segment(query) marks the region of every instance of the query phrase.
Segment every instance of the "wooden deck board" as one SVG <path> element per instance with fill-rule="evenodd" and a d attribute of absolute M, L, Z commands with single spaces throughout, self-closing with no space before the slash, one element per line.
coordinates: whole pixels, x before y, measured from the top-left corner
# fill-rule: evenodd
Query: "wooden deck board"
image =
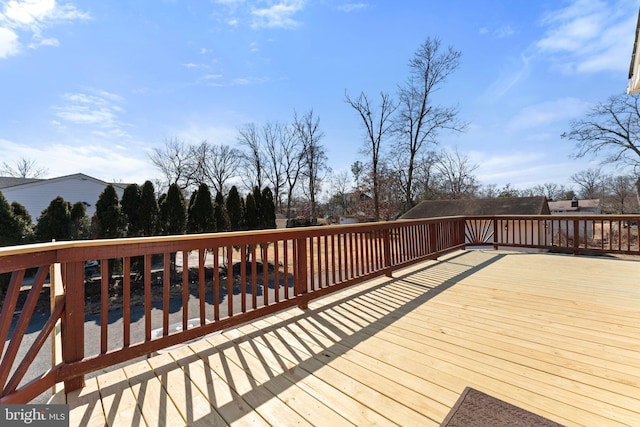
<path fill-rule="evenodd" d="M 640 261 L 541 254 L 508 253 L 493 251 L 462 251 L 394 273 L 395 279 L 380 278 L 310 302 L 308 310 L 290 309 L 89 380 L 86 389 L 68 395 L 73 425 L 168 425 L 438 425 L 467 385 L 566 425 L 640 425 L 640 293 Z"/>

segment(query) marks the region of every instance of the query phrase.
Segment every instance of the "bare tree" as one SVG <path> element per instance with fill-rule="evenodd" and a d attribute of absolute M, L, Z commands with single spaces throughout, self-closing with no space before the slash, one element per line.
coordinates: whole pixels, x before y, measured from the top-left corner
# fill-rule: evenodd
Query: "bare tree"
<path fill-rule="evenodd" d="M 16 161 L 15 166 L 10 166 L 7 162 L 3 162 L 2 167 L 0 170 L 0 174 L 1 174 L 13 177 L 24 178 L 40 178 L 46 176 L 48 169 L 44 167 L 39 166 L 34 159 L 21 158 Z"/>
<path fill-rule="evenodd" d="M 175 183 L 179 188 L 183 190 L 195 184 L 194 175 L 197 168 L 193 161 L 193 148 L 177 137 L 165 138 L 164 144 L 164 148 L 153 148 L 150 159 L 155 166 L 161 171 L 165 178 L 164 188 Z"/>
<path fill-rule="evenodd" d="M 617 213 L 622 214 L 629 213 L 630 198 L 632 198 L 634 193 L 634 181 L 633 177 L 626 175 L 610 177 L 608 185 L 610 189 L 613 203 L 613 207 Z"/>
<path fill-rule="evenodd" d="M 543 184 L 534 186 L 531 189 L 525 190 L 524 194 L 529 194 L 533 196 L 545 196 L 549 201 L 557 200 L 561 200 L 571 198 L 567 196 L 572 194 L 572 190 L 565 187 L 565 186 L 550 182 L 548 182 Z"/>
<path fill-rule="evenodd" d="M 248 123 L 239 128 L 238 143 L 243 146 L 249 151 L 244 154 L 245 168 L 245 184 L 250 191 L 253 187 L 263 188 L 263 157 L 261 136 L 258 127 L 255 123 Z"/>
<path fill-rule="evenodd" d="M 229 180 L 234 177 L 238 177 L 238 169 L 240 165 L 242 157 L 242 153 L 238 150 L 228 145 L 221 145 L 213 144 L 208 146 L 207 155 L 204 164 L 205 168 L 204 173 L 214 190 L 222 194 L 226 194 Z"/>
<path fill-rule="evenodd" d="M 425 155 L 422 155 L 416 160 L 414 170 L 414 192 L 412 196 L 414 200 L 418 197 L 421 199 L 426 200 L 437 198 L 437 185 L 436 181 L 437 177 L 437 172 L 435 166 L 438 161 L 439 157 L 437 153 L 429 150 Z M 406 176 L 406 173 L 400 176 Z"/>
<path fill-rule="evenodd" d="M 399 105 L 393 101 L 387 93 L 380 92 L 380 104 L 376 107 L 372 107 L 366 94 L 362 91 L 357 99 L 353 100 L 345 92 L 345 98 L 347 103 L 356 110 L 362 120 L 366 134 L 363 152 L 370 156 L 370 163 L 373 195 L 374 211 L 374 217 L 377 222 L 380 218 L 380 188 L 379 170 L 382 154 L 382 146 L 383 138 L 391 131 L 392 125 L 391 117 Z"/>
<path fill-rule="evenodd" d="M 286 149 L 292 144 L 294 137 L 293 131 L 286 125 L 278 122 L 265 124 L 262 131 L 265 148 L 265 162 L 264 173 L 267 180 L 271 184 L 277 213 L 281 209 L 283 192 L 286 185 L 286 172 L 287 164 L 285 154 Z"/>
<path fill-rule="evenodd" d="M 317 204 L 316 199 L 320 189 L 320 185 L 323 177 L 323 173 L 328 170 L 327 159 L 324 147 L 319 143 L 324 134 L 319 128 L 320 118 L 313 115 L 313 110 L 310 110 L 300 117 L 294 111 L 294 120 L 293 125 L 295 133 L 303 148 L 302 152 L 303 164 L 302 174 L 306 179 L 307 186 L 306 188 L 310 203 L 310 217 L 312 222 L 315 222 L 317 218 Z"/>
<path fill-rule="evenodd" d="M 293 200 L 294 191 L 298 184 L 304 165 L 304 148 L 300 140 L 294 136 L 295 128 L 294 131 L 289 130 L 289 137 L 281 140 L 282 144 L 282 158 L 284 165 L 284 171 L 286 184 L 287 200 L 286 214 L 287 220 L 291 219 L 291 211 Z"/>
<path fill-rule="evenodd" d="M 351 186 L 351 181 L 349 173 L 346 169 L 330 174 L 329 179 L 330 190 L 329 188 L 330 197 L 328 205 L 329 209 L 329 216 L 336 216 L 345 215 L 349 213 L 350 204 L 353 200 L 348 193 Z"/>
<path fill-rule="evenodd" d="M 595 199 L 603 196 L 605 182 L 607 178 L 602 172 L 601 168 L 592 168 L 580 171 L 570 176 L 572 181 L 579 186 L 580 190 L 579 194 L 582 199 Z"/>
<path fill-rule="evenodd" d="M 578 158 L 590 155 L 601 158 L 603 163 L 620 163 L 632 166 L 636 175 L 635 184 L 638 201 L 640 204 L 640 94 L 618 94 L 610 97 L 606 102 L 597 104 L 589 111 L 584 119 L 571 121 L 571 130 L 562 134 L 561 138 L 567 138 L 575 142 L 577 151 L 574 156 Z"/>
<path fill-rule="evenodd" d="M 405 197 L 405 210 L 410 209 L 414 204 L 413 194 L 415 161 L 418 155 L 425 145 L 430 143 L 436 144 L 438 135 L 442 130 L 463 131 L 466 125 L 457 119 L 458 113 L 457 108 L 435 105 L 433 101 L 433 95 L 453 72 L 458 68 L 461 52 L 457 51 L 450 47 L 445 50 L 441 48 L 441 43 L 438 38 L 428 39 L 420 46 L 409 63 L 410 75 L 405 85 L 399 89 L 399 113 L 396 118 L 395 129 L 398 139 L 398 151 L 406 153 L 408 158 L 407 164 L 402 168 L 407 171 L 404 189 Z"/>
<path fill-rule="evenodd" d="M 456 148 L 453 152 L 446 150 L 439 155 L 434 167 L 438 172 L 443 195 L 448 198 L 457 199 L 474 197 L 480 187 L 476 177 L 472 174 L 480 165 L 472 163 L 466 155 L 461 155 Z"/>

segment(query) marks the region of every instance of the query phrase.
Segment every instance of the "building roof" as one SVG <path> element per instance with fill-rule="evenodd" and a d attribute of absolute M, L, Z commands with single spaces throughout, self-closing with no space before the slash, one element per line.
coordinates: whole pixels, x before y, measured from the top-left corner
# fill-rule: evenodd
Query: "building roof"
<path fill-rule="evenodd" d="M 123 189 L 128 185 L 121 183 L 109 183 L 82 173 L 78 173 L 51 178 L 40 179 L 32 178 L 2 177 L 0 177 L 0 190 L 6 188 L 32 184 L 37 185 L 37 183 L 52 182 L 64 181 L 70 179 L 74 179 L 89 180 L 103 184 L 111 184 L 122 189 Z"/>
<path fill-rule="evenodd" d="M 0 176 L 0 189 L 11 187 L 16 185 L 20 185 L 35 182 L 41 181 L 44 179 L 30 178 L 25 178 L 5 176 Z"/>
<path fill-rule="evenodd" d="M 442 217 L 446 216 L 467 215 L 471 216 L 478 215 L 547 215 L 551 213 L 545 196 L 538 197 L 521 197 L 478 199 L 438 200 L 427 200 L 420 203 L 400 217 L 400 219 L 412 219 Z"/>
<path fill-rule="evenodd" d="M 586 199 L 584 200 L 571 200 L 549 201 L 548 203 L 550 211 L 577 211 L 582 209 L 593 210 L 597 210 L 600 206 L 600 199 Z M 572 205 L 573 202 L 577 202 L 577 206 Z"/>

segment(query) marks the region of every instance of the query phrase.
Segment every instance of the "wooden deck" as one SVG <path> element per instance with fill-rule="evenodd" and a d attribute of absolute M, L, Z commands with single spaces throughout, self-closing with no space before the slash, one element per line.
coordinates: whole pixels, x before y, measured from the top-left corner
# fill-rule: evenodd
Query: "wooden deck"
<path fill-rule="evenodd" d="M 307 310 L 292 309 L 88 380 L 85 388 L 68 396 L 71 412 L 71 425 L 274 425 L 362 426 L 373 425 L 438 426 L 467 385 L 568 426 L 640 425 L 640 262 L 608 258 L 498 252 L 489 250 L 457 252 L 394 274 L 394 279 L 380 278 L 312 302 Z"/>

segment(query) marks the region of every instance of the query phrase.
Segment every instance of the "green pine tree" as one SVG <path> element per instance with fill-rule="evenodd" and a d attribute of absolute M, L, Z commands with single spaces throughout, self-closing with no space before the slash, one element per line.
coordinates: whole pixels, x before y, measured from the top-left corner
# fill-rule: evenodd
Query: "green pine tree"
<path fill-rule="evenodd" d="M 96 205 L 96 218 L 97 228 L 96 232 L 98 238 L 118 238 L 124 235 L 126 222 L 122 212 L 118 196 L 113 185 L 110 183 L 100 195 Z"/>
<path fill-rule="evenodd" d="M 242 200 L 237 190 L 236 186 L 232 186 L 228 194 L 226 201 L 226 209 L 229 221 L 229 230 L 233 231 L 237 231 L 242 229 L 242 219 L 243 213 Z"/>
<path fill-rule="evenodd" d="M 159 209 L 158 202 L 156 199 L 155 190 L 152 182 L 147 180 L 142 186 L 141 195 L 140 221 L 141 233 L 142 236 L 152 236 L 158 234 Z"/>

